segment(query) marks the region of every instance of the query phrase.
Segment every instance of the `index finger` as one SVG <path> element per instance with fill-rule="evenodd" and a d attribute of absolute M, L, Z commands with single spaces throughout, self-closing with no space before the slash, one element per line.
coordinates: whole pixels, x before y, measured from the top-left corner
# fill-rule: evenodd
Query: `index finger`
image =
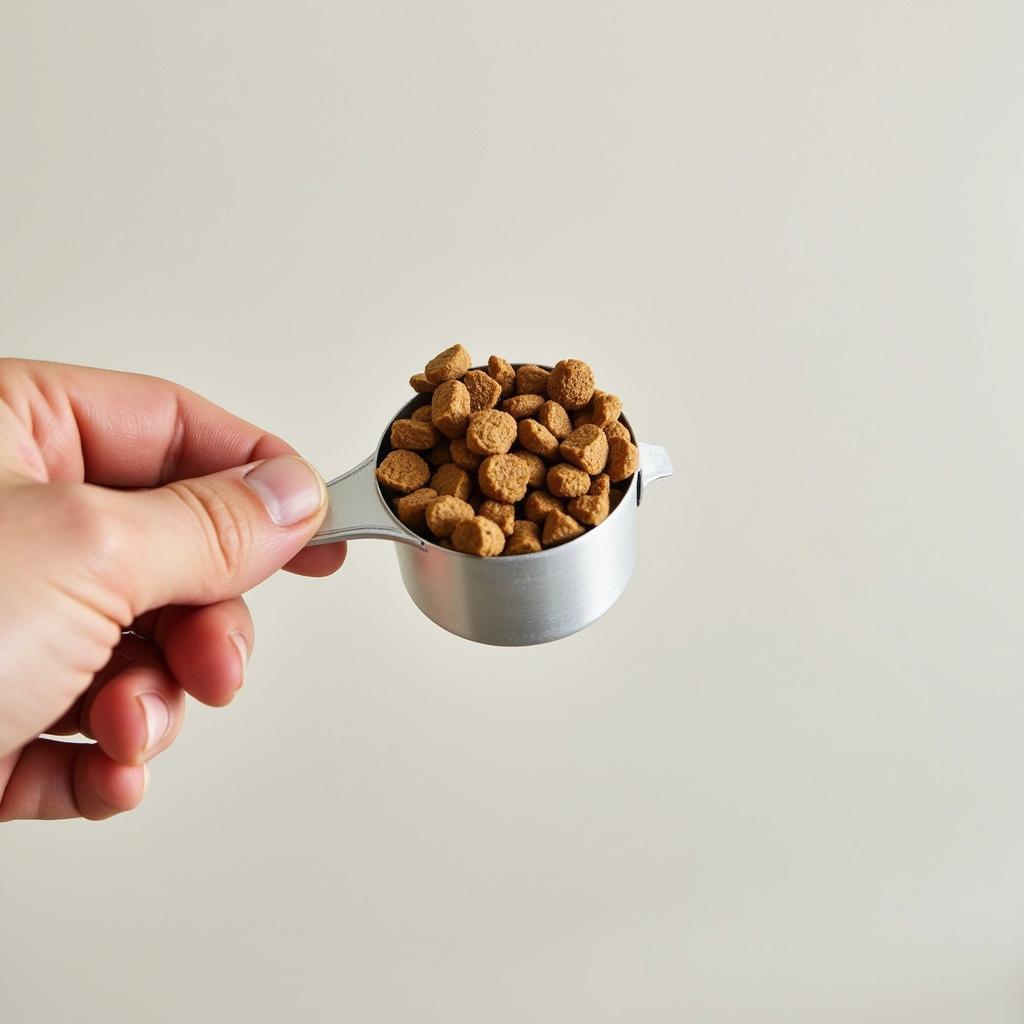
<path fill-rule="evenodd" d="M 186 388 L 163 379 L 145 375 L 41 361 L 0 359 L 0 399 L 10 408 L 38 448 L 49 479 L 127 488 L 157 487 L 174 480 L 191 478 L 296 451 L 280 438 L 232 414 Z M 324 576 L 336 570 L 345 559 L 344 543 L 302 550 L 285 568 L 305 575 Z"/>
<path fill-rule="evenodd" d="M 173 480 L 199 476 L 282 454 L 294 454 L 294 449 L 283 440 L 230 413 L 184 387 L 156 377 L 63 364 L 11 359 L 0 361 L 0 396 L 33 435 L 50 479 L 123 487 L 156 487 Z"/>

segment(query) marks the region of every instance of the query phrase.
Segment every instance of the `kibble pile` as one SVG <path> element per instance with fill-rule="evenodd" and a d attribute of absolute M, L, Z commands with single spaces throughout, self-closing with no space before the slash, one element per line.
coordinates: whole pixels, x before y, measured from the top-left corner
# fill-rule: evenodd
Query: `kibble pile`
<path fill-rule="evenodd" d="M 376 470 L 378 482 L 391 494 L 394 511 L 403 524 L 444 546 L 477 556 L 529 554 L 576 538 L 608 517 L 623 495 L 623 485 L 638 468 L 638 450 L 621 418 L 622 404 L 618 396 L 596 389 L 592 367 L 577 359 L 561 360 L 551 372 L 532 364 L 514 367 L 504 359 L 491 355 L 486 370 L 473 369 L 469 352 L 457 344 L 440 353 L 409 381 L 414 390 L 431 398 L 408 418 L 393 421 L 390 433 L 391 449 Z"/>

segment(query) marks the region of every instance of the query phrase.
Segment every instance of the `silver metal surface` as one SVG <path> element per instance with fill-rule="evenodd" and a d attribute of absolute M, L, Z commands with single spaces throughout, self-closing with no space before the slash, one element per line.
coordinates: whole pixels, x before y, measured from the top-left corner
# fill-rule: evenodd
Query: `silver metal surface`
<path fill-rule="evenodd" d="M 637 504 L 641 503 L 648 487 L 656 480 L 672 476 L 673 468 L 667 451 L 661 447 L 640 442 L 638 446 L 639 452 L 639 486 Z"/>
<path fill-rule="evenodd" d="M 307 546 L 354 539 L 372 538 L 385 539 L 426 548 L 427 542 L 409 531 L 393 516 L 380 493 L 375 474 L 378 459 L 376 451 L 358 465 L 327 484 L 328 510 L 322 525 Z"/>
<path fill-rule="evenodd" d="M 573 541 L 532 554 L 484 559 L 443 548 L 407 530 L 393 514 L 375 479 L 375 467 L 389 450 L 390 423 L 426 403 L 430 396 L 417 396 L 392 417 L 373 455 L 328 484 L 329 509 L 323 524 L 310 545 L 365 538 L 393 540 L 405 589 L 422 612 L 447 631 L 475 642 L 500 646 L 535 645 L 566 637 L 590 625 L 613 605 L 626 587 L 635 562 L 637 507 L 652 481 L 671 475 L 672 467 L 666 451 L 657 446 L 639 443 L 639 469 L 630 480 L 620 503 L 604 522 Z"/>

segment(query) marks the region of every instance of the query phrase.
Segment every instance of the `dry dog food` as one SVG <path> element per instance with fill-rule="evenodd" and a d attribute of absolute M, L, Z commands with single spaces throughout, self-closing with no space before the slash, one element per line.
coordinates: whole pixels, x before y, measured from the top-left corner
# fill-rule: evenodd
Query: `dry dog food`
<path fill-rule="evenodd" d="M 505 536 L 493 521 L 483 516 L 475 516 L 468 519 L 460 520 L 455 527 L 452 536 L 453 545 L 457 551 L 484 557 L 499 555 L 505 546 Z"/>
<path fill-rule="evenodd" d="M 389 431 L 390 448 L 375 472 L 401 523 L 443 547 L 481 557 L 525 555 L 571 541 L 600 524 L 614 511 L 638 465 L 638 449 L 621 418 L 622 403 L 618 396 L 596 388 L 593 369 L 580 359 L 561 360 L 550 371 L 536 364 L 513 365 L 501 357 L 491 356 L 485 368 L 473 368 L 469 352 L 456 344 L 435 356 L 409 382 L 423 403 L 407 417 L 394 420 Z"/>

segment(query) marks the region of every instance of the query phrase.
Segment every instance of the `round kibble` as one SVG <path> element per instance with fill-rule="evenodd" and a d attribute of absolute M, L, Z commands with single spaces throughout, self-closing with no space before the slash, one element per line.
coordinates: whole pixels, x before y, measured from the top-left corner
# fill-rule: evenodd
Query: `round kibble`
<path fill-rule="evenodd" d="M 383 486 L 401 494 L 408 494 L 425 485 L 430 477 L 430 470 L 423 458 L 411 451 L 397 450 L 387 454 L 376 470 L 376 477 Z"/>
<path fill-rule="evenodd" d="M 592 495 L 590 494 L 571 499 L 567 505 L 566 512 L 580 523 L 589 526 L 599 525 L 608 516 L 610 509 L 608 492 Z"/>
<path fill-rule="evenodd" d="M 414 419 L 399 419 L 392 423 L 390 434 L 390 441 L 392 448 L 416 451 L 429 451 L 438 443 L 440 435 L 432 423 Z"/>
<path fill-rule="evenodd" d="M 528 495 L 524 504 L 524 513 L 527 520 L 541 525 L 552 509 L 564 510 L 564 502 L 545 490 L 537 490 Z"/>
<path fill-rule="evenodd" d="M 461 379 L 469 392 L 472 412 L 493 408 L 501 397 L 501 385 L 486 373 L 479 370 L 469 370 Z"/>
<path fill-rule="evenodd" d="M 534 394 L 546 397 L 547 393 L 547 385 L 550 372 L 534 364 L 526 364 L 521 366 L 516 370 L 515 389 L 517 395 Z"/>
<path fill-rule="evenodd" d="M 432 397 L 432 421 L 434 426 L 450 439 L 458 437 L 465 433 L 470 413 L 470 399 L 468 389 L 459 380 L 449 380 L 439 385 Z"/>
<path fill-rule="evenodd" d="M 431 393 L 436 389 L 436 384 L 428 379 L 423 373 L 419 373 L 412 376 L 409 381 L 410 385 L 416 393 L 427 394 Z"/>
<path fill-rule="evenodd" d="M 426 457 L 430 465 L 435 468 L 451 461 L 450 446 L 447 441 L 442 441 L 431 450 Z"/>
<path fill-rule="evenodd" d="M 536 414 L 537 420 L 551 432 L 560 442 L 572 432 L 572 425 L 566 410 L 558 403 L 550 400 L 543 403 Z"/>
<path fill-rule="evenodd" d="M 559 452 L 559 442 L 549 430 L 535 419 L 527 418 L 519 421 L 518 428 L 518 436 L 520 444 L 529 451 L 548 459 L 555 457 Z"/>
<path fill-rule="evenodd" d="M 548 490 L 554 495 L 561 498 L 569 498 L 581 496 L 587 493 L 591 484 L 590 476 L 586 471 L 567 463 L 561 463 L 548 470 L 546 481 Z"/>
<path fill-rule="evenodd" d="M 493 455 L 507 453 L 516 439 L 516 422 L 508 413 L 497 410 L 490 409 L 474 413 L 470 416 L 466 435 L 466 443 L 471 452 L 481 455 Z"/>
<path fill-rule="evenodd" d="M 540 532 L 538 524 L 527 520 L 515 520 L 512 533 L 506 542 L 503 554 L 512 555 L 535 553 L 541 551 Z"/>
<path fill-rule="evenodd" d="M 614 437 L 608 442 L 609 448 L 607 463 L 608 474 L 611 482 L 616 483 L 623 481 L 633 474 L 638 468 L 638 448 L 630 442 L 619 437 Z"/>
<path fill-rule="evenodd" d="M 428 487 L 416 490 L 408 495 L 397 498 L 394 503 L 396 513 L 401 522 L 412 529 L 421 529 L 425 524 L 425 510 L 430 501 L 438 496 L 434 489 Z"/>
<path fill-rule="evenodd" d="M 471 367 L 471 358 L 469 352 L 459 343 L 444 350 L 428 362 L 425 368 L 424 375 L 427 381 L 438 384 L 460 378 Z"/>
<path fill-rule="evenodd" d="M 499 385 L 501 389 L 501 397 L 505 398 L 512 394 L 516 379 L 516 372 L 508 361 L 500 357 L 493 355 L 488 359 L 488 373 Z"/>
<path fill-rule="evenodd" d="M 545 402 L 541 395 L 526 394 L 524 395 L 517 395 L 505 400 L 502 404 L 502 410 L 510 414 L 517 420 L 534 416 Z"/>
<path fill-rule="evenodd" d="M 525 496 L 529 477 L 529 470 L 525 462 L 516 455 L 508 454 L 496 454 L 486 458 L 480 468 L 478 476 L 480 488 L 486 497 L 502 503 L 513 504 L 521 500 Z"/>
<path fill-rule="evenodd" d="M 532 488 L 544 487 L 548 466 L 540 456 L 533 452 L 528 451 L 522 448 L 512 449 L 515 454 L 527 464 L 529 472 L 528 486 Z"/>
<path fill-rule="evenodd" d="M 442 495 L 430 501 L 427 505 L 425 511 L 425 519 L 428 529 L 436 536 L 442 538 L 450 538 L 458 522 L 474 517 L 474 511 L 468 503 L 451 495 Z"/>
<path fill-rule="evenodd" d="M 465 438 L 456 438 L 450 442 L 451 461 L 468 471 L 477 472 L 482 461 L 482 456 L 471 451 Z"/>
<path fill-rule="evenodd" d="M 548 380 L 548 396 L 569 411 L 580 410 L 589 404 L 593 395 L 595 383 L 593 371 L 589 365 L 577 359 L 566 359 L 557 363 Z"/>
<path fill-rule="evenodd" d="M 441 466 L 435 471 L 430 480 L 430 486 L 437 491 L 437 495 L 451 495 L 465 501 L 469 498 L 472 487 L 471 479 L 467 471 L 454 463 L 454 461 Z"/>
<path fill-rule="evenodd" d="M 481 502 L 476 513 L 493 521 L 501 530 L 506 537 L 511 534 L 515 517 L 515 505 L 502 503 L 488 499 Z"/>
<path fill-rule="evenodd" d="M 615 437 L 619 437 L 628 442 L 632 441 L 629 431 L 623 423 L 617 421 L 611 423 L 604 427 L 604 431 L 609 442 Z"/>
<path fill-rule="evenodd" d="M 456 550 L 481 557 L 492 557 L 501 554 L 505 544 L 505 536 L 493 521 L 483 516 L 476 516 L 457 523 L 452 534 L 453 545 Z"/>
<path fill-rule="evenodd" d="M 595 392 L 591 407 L 589 422 L 595 426 L 602 429 L 617 421 L 622 411 L 622 403 L 620 398 L 613 394 L 602 392 Z"/>
<path fill-rule="evenodd" d="M 603 430 L 591 424 L 585 424 L 572 432 L 560 445 L 560 453 L 565 460 L 579 467 L 591 475 L 595 475 L 603 471 L 608 460 L 609 442 Z"/>
<path fill-rule="evenodd" d="M 556 509 L 551 511 L 545 519 L 542 534 L 542 543 L 544 547 L 554 546 L 576 538 L 584 533 L 584 527 L 569 515 Z"/>

